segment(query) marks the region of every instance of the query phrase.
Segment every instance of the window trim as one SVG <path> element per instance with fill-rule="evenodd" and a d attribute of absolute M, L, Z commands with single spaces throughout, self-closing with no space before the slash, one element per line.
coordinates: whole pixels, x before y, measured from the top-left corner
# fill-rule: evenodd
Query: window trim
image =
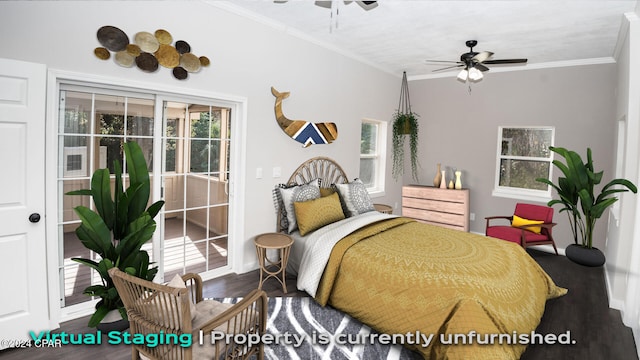
<path fill-rule="evenodd" d="M 550 163 L 549 172 L 549 180 L 553 180 L 553 168 L 554 152 L 550 152 L 550 157 L 547 159 L 537 157 L 509 156 L 502 156 L 502 135 L 504 129 L 544 129 L 551 130 L 551 147 L 555 144 L 555 126 L 498 126 L 496 154 L 496 160 L 494 178 L 494 188 L 491 195 L 497 197 L 509 198 L 527 201 L 546 203 L 552 200 L 552 188 L 548 185 L 546 191 L 540 190 L 529 189 L 504 186 L 500 186 L 500 174 L 501 160 L 504 158 L 515 158 L 525 160 L 542 161 L 546 161 Z"/>
<path fill-rule="evenodd" d="M 374 176 L 374 182 L 375 186 L 371 187 L 367 187 L 367 191 L 372 198 L 385 196 L 385 190 L 386 158 L 387 146 L 386 142 L 387 134 L 388 122 L 383 120 L 378 120 L 367 118 L 363 118 L 361 121 L 361 128 L 364 123 L 373 124 L 377 127 L 376 146 L 376 150 L 375 154 L 363 154 L 359 151 L 359 160 L 365 158 L 369 159 L 370 158 L 377 159 L 376 164 L 376 170 Z"/>

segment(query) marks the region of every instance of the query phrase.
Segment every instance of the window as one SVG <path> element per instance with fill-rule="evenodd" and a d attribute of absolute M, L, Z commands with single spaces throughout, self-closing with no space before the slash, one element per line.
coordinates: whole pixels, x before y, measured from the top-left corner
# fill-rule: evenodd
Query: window
<path fill-rule="evenodd" d="M 361 130 L 360 161 L 360 166 L 359 177 L 363 182 L 371 195 L 383 195 L 384 190 L 385 156 L 386 123 L 381 121 L 371 120 L 366 119 L 362 121 Z"/>
<path fill-rule="evenodd" d="M 496 165 L 496 177 L 493 195 L 533 201 L 547 201 L 551 199 L 551 189 L 546 184 L 536 181 L 536 178 L 546 178 L 551 180 L 551 174 L 553 154 L 548 148 L 553 145 L 554 127 L 531 127 L 499 127 L 498 132 L 497 160 Z"/>

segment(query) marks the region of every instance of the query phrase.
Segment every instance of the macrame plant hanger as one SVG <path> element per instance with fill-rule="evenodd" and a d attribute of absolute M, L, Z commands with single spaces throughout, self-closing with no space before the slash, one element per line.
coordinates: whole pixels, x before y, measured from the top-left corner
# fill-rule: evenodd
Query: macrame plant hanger
<path fill-rule="evenodd" d="M 400 98 L 399 102 L 398 111 L 401 114 L 410 114 L 412 113 L 411 109 L 409 92 L 406 71 L 403 71 L 403 76 L 401 86 Z M 403 134 L 410 134 L 410 129 L 406 125 L 403 130 Z"/>

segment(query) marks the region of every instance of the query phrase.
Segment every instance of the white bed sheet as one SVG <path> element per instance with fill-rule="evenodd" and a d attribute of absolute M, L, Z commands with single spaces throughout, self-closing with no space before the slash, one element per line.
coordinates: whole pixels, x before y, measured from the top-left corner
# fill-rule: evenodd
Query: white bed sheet
<path fill-rule="evenodd" d="M 323 272 L 332 250 L 333 246 L 344 237 L 364 226 L 379 221 L 396 217 L 397 215 L 384 214 L 376 211 L 372 211 L 344 219 L 325 226 L 307 235 L 304 239 L 300 239 L 299 246 L 296 250 L 296 260 L 297 286 L 298 290 L 305 291 L 314 297 Z"/>
<path fill-rule="evenodd" d="M 294 240 L 289 256 L 286 270 L 288 274 L 297 275 L 299 271 L 299 269 L 303 256 L 306 242 L 309 237 L 313 232 L 309 233 L 304 236 L 300 235 L 299 231 L 297 230 L 289 234 Z"/>

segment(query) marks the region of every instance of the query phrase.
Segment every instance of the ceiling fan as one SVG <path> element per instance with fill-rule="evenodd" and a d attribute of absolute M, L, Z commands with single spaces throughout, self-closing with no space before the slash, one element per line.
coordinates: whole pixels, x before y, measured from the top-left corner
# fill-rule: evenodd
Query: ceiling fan
<path fill-rule="evenodd" d="M 355 1 L 357 3 L 365 10 L 370 10 L 378 6 L 377 1 L 363 1 L 357 0 L 359 1 Z M 315 1 L 315 5 L 326 8 L 331 9 L 334 3 L 340 0 L 319 0 Z M 274 0 L 275 3 L 285 3 L 289 0 Z M 345 0 L 344 3 L 349 4 L 354 1 Z"/>
<path fill-rule="evenodd" d="M 426 60 L 427 62 L 436 63 L 454 63 L 454 65 L 434 70 L 434 72 L 457 68 L 463 68 L 457 76 L 458 80 L 465 82 L 468 80 L 474 82 L 480 81 L 483 77 L 482 71 L 483 72 L 490 70 L 486 65 L 516 64 L 528 62 L 526 58 L 512 59 L 501 59 L 497 60 L 491 59 L 494 53 L 489 51 L 476 52 L 472 50 L 477 44 L 477 40 L 469 40 L 464 44 L 471 49 L 470 51 L 462 54 L 459 61 Z"/>

